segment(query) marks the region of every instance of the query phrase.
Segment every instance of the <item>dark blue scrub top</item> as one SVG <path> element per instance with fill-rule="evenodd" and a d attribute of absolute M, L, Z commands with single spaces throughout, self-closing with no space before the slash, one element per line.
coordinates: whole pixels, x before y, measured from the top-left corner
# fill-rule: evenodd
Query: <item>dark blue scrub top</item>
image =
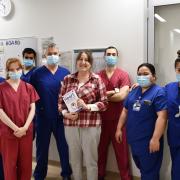
<path fill-rule="evenodd" d="M 58 68 L 55 74 L 53 74 L 44 66 L 42 66 L 35 70 L 32 75 L 31 78 L 30 82 L 35 88 L 40 97 L 40 99 L 37 103 L 36 105 L 37 115 L 43 116 L 45 118 L 49 119 L 53 119 L 59 117 L 58 106 L 58 97 L 60 90 L 61 86 L 61 82 L 63 81 L 65 76 L 69 74 L 69 71 L 66 69 L 62 67 L 58 67 Z"/>
<path fill-rule="evenodd" d="M 1 77 L 0 78 L 0 83 L 4 81 L 5 81 L 5 79 Z"/>
<path fill-rule="evenodd" d="M 125 102 L 124 101 L 124 106 L 128 111 L 127 124 L 127 135 L 128 143 L 130 144 L 137 141 L 145 140 L 150 140 L 153 134 L 155 128 L 155 124 L 157 119 L 157 112 L 162 110 L 167 109 L 167 102 L 164 89 L 157 85 L 152 85 L 148 90 L 143 93 L 142 94 L 142 90 L 140 86 L 131 91 L 128 96 Z M 140 107 L 139 111 L 134 111 L 133 106 L 137 101 L 139 102 L 141 107 Z"/>
<path fill-rule="evenodd" d="M 31 76 L 34 70 L 38 68 L 34 67 L 26 74 L 23 73 L 21 77 L 21 81 L 22 80 L 26 82 L 29 83 L 30 81 Z"/>
<path fill-rule="evenodd" d="M 180 145 L 180 117 L 178 117 L 180 102 L 179 86 L 178 82 L 174 82 L 167 84 L 165 87 L 166 92 L 167 96 L 168 106 L 168 129 L 167 134 L 168 142 L 170 146 L 175 147 Z"/>

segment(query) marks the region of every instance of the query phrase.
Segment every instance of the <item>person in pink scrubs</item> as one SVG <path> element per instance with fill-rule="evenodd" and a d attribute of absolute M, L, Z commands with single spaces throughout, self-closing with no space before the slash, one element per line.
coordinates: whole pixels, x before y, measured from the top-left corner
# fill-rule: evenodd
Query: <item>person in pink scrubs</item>
<path fill-rule="evenodd" d="M 3 163 L 5 180 L 31 180 L 32 164 L 32 143 L 33 131 L 32 120 L 34 116 L 35 112 L 35 103 L 39 98 L 34 88 L 30 84 L 26 83 L 20 79 L 22 72 L 22 66 L 20 60 L 16 58 L 11 58 L 6 61 L 7 80 L 0 84 L 0 121 L 1 143 L 1 151 Z"/>

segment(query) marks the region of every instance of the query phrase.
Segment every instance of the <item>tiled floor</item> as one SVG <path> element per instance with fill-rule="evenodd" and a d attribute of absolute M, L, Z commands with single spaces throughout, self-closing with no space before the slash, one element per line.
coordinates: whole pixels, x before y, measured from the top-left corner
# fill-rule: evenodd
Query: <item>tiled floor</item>
<path fill-rule="evenodd" d="M 48 168 L 48 175 L 46 179 L 47 180 L 61 180 L 61 178 L 59 174 L 60 170 L 61 169 L 57 166 L 49 165 Z M 118 174 L 114 173 L 107 173 L 107 175 L 106 180 L 120 180 L 120 178 Z M 35 164 L 33 161 L 33 169 L 34 171 Z M 134 180 L 140 180 L 135 178 L 134 178 Z M 31 179 L 33 180 L 33 178 Z"/>

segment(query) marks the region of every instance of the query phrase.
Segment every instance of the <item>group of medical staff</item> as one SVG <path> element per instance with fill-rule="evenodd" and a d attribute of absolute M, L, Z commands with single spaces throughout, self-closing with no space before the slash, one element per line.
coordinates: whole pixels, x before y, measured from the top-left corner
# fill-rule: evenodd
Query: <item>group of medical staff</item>
<path fill-rule="evenodd" d="M 106 175 L 107 152 L 110 142 L 112 142 L 120 174 L 121 180 L 131 180 L 132 178 L 130 171 L 128 144 L 130 145 L 133 159 L 136 165 L 140 170 L 142 180 L 159 180 L 159 173 L 163 157 L 163 135 L 168 121 L 168 128 L 167 135 L 172 161 L 171 180 L 180 180 L 180 174 L 179 164 L 180 160 L 180 51 L 177 52 L 178 56 L 174 63 L 177 80 L 168 84 L 164 87 L 156 86 L 156 72 L 154 66 L 149 63 L 142 63 L 137 69 L 137 83 L 130 89 L 130 82 L 128 73 L 117 67 L 118 59 L 118 51 L 115 47 L 111 46 L 105 49 L 104 56 L 106 67 L 97 74 L 92 72 L 93 59 L 91 51 L 86 50 L 80 51 L 76 59 L 76 73 L 71 74 L 67 69 L 59 66 L 58 64 L 61 59 L 59 50 L 55 44 L 50 44 L 47 49 L 45 55 L 47 60 L 47 64 L 37 68 L 35 67 L 37 56 L 35 51 L 30 48 L 25 48 L 22 53 L 23 59 L 23 66 L 18 58 L 9 58 L 6 63 L 7 79 L 0 78 L 0 176 L 0 180 L 30 180 L 32 171 L 32 142 L 36 133 L 36 159 L 37 163 L 34 172 L 34 176 L 35 180 L 44 180 L 47 174 L 49 145 L 52 132 L 55 138 L 60 159 L 61 167 L 61 175 L 64 180 L 83 180 L 83 175 L 82 171 L 83 163 L 83 158 L 87 173 L 87 180 L 104 180 Z M 62 97 L 71 90 L 75 91 L 78 97 L 77 103 L 78 111 L 70 113 Z"/>

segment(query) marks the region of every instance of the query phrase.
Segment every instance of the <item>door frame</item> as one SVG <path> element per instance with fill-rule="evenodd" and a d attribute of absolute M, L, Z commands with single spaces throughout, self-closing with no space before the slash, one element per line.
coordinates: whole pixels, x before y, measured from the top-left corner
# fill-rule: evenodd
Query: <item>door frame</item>
<path fill-rule="evenodd" d="M 154 56 L 155 58 L 154 50 L 155 46 L 154 37 L 154 11 L 155 7 L 159 6 L 168 5 L 176 4 L 180 4 L 180 0 L 148 0 L 148 10 L 147 27 L 148 25 L 147 32 L 147 37 L 148 35 L 147 42 L 147 61 L 150 63 L 154 64 Z"/>

